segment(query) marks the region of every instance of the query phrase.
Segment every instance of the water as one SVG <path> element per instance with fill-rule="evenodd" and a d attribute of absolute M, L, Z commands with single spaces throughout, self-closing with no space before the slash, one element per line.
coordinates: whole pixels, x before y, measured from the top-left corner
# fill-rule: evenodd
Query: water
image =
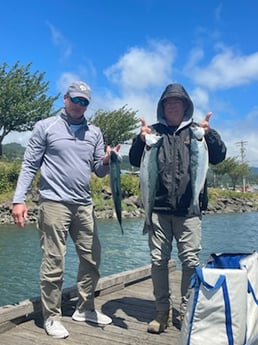
<path fill-rule="evenodd" d="M 0 225 L 0 305 L 13 304 L 25 299 L 37 296 L 39 295 L 39 272 L 41 257 L 41 251 L 39 247 L 39 243 L 38 234 L 34 225 L 29 225 L 24 229 L 20 229 L 13 225 Z M 142 235 L 143 219 L 123 219 L 124 235 L 121 234 L 120 228 L 116 220 L 98 220 L 99 235 L 102 247 L 102 261 L 100 269 L 102 276 L 120 272 L 142 266 L 150 263 L 150 259 L 148 245 L 147 236 Z M 203 217 L 202 244 L 203 248 L 200 255 L 201 262 L 205 263 L 212 252 L 251 252 L 258 249 L 258 238 L 257 233 L 258 213 L 254 213 L 229 214 L 221 215 L 207 215 Z M 67 245 L 66 264 L 65 272 L 64 287 L 68 287 L 74 285 L 76 281 L 78 262 L 73 243 L 69 237 Z M 175 243 L 174 245 L 172 257 L 177 259 L 177 252 Z M 180 264 L 177 260 L 178 267 L 180 270 Z"/>

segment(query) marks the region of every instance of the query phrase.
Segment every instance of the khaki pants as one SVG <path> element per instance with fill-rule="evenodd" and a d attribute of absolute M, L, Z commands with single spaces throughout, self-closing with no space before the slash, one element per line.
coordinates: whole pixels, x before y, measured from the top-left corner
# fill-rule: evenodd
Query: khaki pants
<path fill-rule="evenodd" d="M 169 281 L 168 272 L 168 262 L 171 257 L 173 239 L 175 238 L 177 244 L 178 256 L 182 264 L 182 273 L 181 290 L 182 306 L 183 310 L 188 300 L 190 280 L 191 276 L 195 271 L 195 267 L 199 265 L 199 258 L 198 256 L 201 249 L 201 221 L 199 217 L 194 217 L 188 218 L 154 213 L 152 216 L 153 225 L 149 231 L 149 242 L 152 264 L 152 277 L 154 294 L 156 301 L 156 307 L 157 311 L 167 311 L 171 306 Z"/>
<path fill-rule="evenodd" d="M 79 266 L 77 279 L 78 295 L 79 295 L 78 306 L 79 310 L 88 309 L 94 309 L 94 295 L 96 286 L 99 279 L 100 251 L 100 244 L 97 233 L 95 218 L 92 205 L 73 205 L 50 201 L 41 201 L 39 212 L 39 220 L 38 225 L 40 237 L 40 242 L 43 253 L 40 274 L 42 309 L 44 320 L 48 318 L 57 319 L 61 318 L 61 305 L 62 289 L 64 270 L 64 260 L 66 252 L 66 242 L 69 233 L 74 243 L 79 259 Z"/>

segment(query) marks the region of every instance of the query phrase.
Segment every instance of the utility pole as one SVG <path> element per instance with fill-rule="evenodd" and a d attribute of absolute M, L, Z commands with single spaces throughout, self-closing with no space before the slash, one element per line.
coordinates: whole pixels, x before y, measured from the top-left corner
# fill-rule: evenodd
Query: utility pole
<path fill-rule="evenodd" d="M 241 163 L 243 164 L 245 160 L 245 146 L 247 143 L 247 141 L 244 141 L 242 140 L 236 143 L 239 147 L 240 145 L 240 147 Z M 243 176 L 243 192 L 247 191 L 246 190 L 246 183 L 245 176 Z"/>

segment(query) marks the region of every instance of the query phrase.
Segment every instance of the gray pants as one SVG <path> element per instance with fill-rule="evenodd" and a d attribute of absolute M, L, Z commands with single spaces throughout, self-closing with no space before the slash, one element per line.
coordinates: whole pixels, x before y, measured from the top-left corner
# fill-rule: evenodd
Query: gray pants
<path fill-rule="evenodd" d="M 181 299 L 182 297 L 182 309 L 184 309 L 188 300 L 190 279 L 195 270 L 195 267 L 199 265 L 199 258 L 198 256 L 201 249 L 201 221 L 199 217 L 194 217 L 188 218 L 154 213 L 152 216 L 153 225 L 149 230 L 149 244 L 152 263 L 152 277 L 154 294 L 156 301 L 156 307 L 157 311 L 166 311 L 171 307 L 170 290 L 168 272 L 168 262 L 171 257 L 173 239 L 175 238 L 177 244 L 178 256 L 182 264 Z"/>
<path fill-rule="evenodd" d="M 81 205 L 73 205 L 50 201 L 42 201 L 39 210 L 39 220 L 38 225 L 40 237 L 40 242 L 43 253 L 40 274 L 42 309 L 44 320 L 48 318 L 57 319 L 61 318 L 61 300 L 64 269 L 64 260 L 66 252 L 66 242 L 69 233 L 74 243 L 79 259 L 79 266 L 77 279 L 78 293 L 79 296 L 78 305 L 79 310 L 88 309 L 94 309 L 94 295 L 96 286 L 99 279 L 100 251 L 100 244 L 97 233 L 95 218 L 92 205 L 85 206 Z"/>

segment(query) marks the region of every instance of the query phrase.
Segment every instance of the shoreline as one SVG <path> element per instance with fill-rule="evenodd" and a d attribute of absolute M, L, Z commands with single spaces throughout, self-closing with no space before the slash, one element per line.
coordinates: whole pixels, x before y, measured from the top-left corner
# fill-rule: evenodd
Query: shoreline
<path fill-rule="evenodd" d="M 208 205 L 208 209 L 202 212 L 203 215 L 210 214 L 238 213 L 253 212 L 258 212 L 258 200 L 254 199 L 232 197 L 234 198 L 218 198 L 216 205 Z M 127 218 L 137 218 L 144 217 L 144 211 L 141 205 L 141 200 L 137 197 L 131 197 L 122 201 L 133 209 L 130 211 L 122 211 L 122 217 Z M 12 210 L 12 203 L 9 201 L 0 204 L 0 224 L 14 224 L 14 222 L 11 214 Z M 116 217 L 115 213 L 114 208 L 110 209 L 100 211 L 96 209 L 95 211 L 95 215 L 97 219 L 111 219 Z M 38 210 L 37 202 L 34 203 L 36 204 L 28 207 L 29 211 L 28 212 L 28 223 L 32 223 L 32 224 L 37 222 Z"/>

